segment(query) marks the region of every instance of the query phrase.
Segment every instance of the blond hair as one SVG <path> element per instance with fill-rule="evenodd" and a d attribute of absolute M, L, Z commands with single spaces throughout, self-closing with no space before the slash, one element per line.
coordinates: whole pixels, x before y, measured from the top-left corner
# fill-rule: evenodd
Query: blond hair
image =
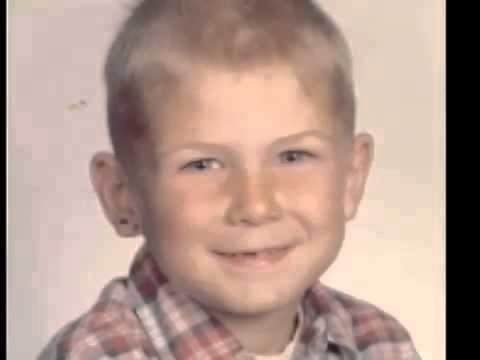
<path fill-rule="evenodd" d="M 310 0 L 143 0 L 134 9 L 117 34 L 110 48 L 105 66 L 105 79 L 107 90 L 108 127 L 114 151 L 122 162 L 130 159 L 138 139 L 147 139 L 149 124 L 145 111 L 145 91 L 150 83 L 160 89 L 160 98 L 155 100 L 165 109 L 170 98 L 181 83 L 188 80 L 189 76 L 197 65 L 220 67 L 230 70 L 247 70 L 254 66 L 280 62 L 292 64 L 304 89 L 312 95 L 319 86 L 327 87 L 333 110 L 341 117 L 343 127 L 348 134 L 354 133 L 355 105 L 350 50 L 340 30 L 328 15 L 316 4 Z"/>

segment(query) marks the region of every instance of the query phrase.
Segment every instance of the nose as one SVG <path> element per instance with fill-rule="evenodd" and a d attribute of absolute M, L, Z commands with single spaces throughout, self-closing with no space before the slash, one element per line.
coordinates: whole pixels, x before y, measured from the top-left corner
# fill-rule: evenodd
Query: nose
<path fill-rule="evenodd" d="M 235 178 L 235 183 L 233 190 L 232 202 L 226 212 L 226 219 L 229 224 L 236 226 L 242 225 L 257 226 L 276 221 L 280 219 L 282 215 L 282 210 L 275 198 L 274 190 L 272 184 L 267 182 L 259 176 L 243 176 Z"/>

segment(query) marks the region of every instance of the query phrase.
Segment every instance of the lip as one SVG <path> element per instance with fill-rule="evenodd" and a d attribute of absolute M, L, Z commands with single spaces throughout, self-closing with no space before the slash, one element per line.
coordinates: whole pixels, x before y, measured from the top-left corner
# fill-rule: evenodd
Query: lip
<path fill-rule="evenodd" d="M 275 265 L 283 261 L 292 251 L 297 245 L 283 245 L 285 246 L 267 247 L 257 250 L 233 251 L 214 251 L 215 256 L 224 263 L 238 270 L 242 270 L 246 271 L 253 270 L 266 270 L 270 269 Z"/>

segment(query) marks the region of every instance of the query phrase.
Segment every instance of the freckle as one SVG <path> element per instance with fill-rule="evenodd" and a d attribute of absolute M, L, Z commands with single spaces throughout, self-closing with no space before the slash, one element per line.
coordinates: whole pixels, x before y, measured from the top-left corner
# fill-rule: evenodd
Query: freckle
<path fill-rule="evenodd" d="M 87 104 L 88 103 L 84 100 L 80 100 L 78 103 L 69 105 L 68 109 L 71 111 L 80 109 L 81 108 L 86 106 Z"/>

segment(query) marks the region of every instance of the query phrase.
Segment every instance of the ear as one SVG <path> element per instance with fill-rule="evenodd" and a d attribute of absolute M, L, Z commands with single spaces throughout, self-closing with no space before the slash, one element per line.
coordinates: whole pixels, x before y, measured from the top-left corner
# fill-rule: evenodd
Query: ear
<path fill-rule="evenodd" d="M 92 159 L 90 165 L 90 178 L 106 217 L 115 229 L 118 235 L 124 237 L 133 237 L 141 234 L 141 221 L 139 208 L 134 196 L 133 190 L 128 182 L 127 177 L 123 169 L 113 154 L 105 152 L 98 152 Z"/>
<path fill-rule="evenodd" d="M 352 220 L 355 216 L 359 205 L 364 193 L 366 183 L 373 159 L 374 149 L 374 142 L 372 136 L 365 133 L 357 135 L 354 140 L 351 154 L 348 165 L 344 202 L 344 212 L 345 220 L 348 221 Z"/>

